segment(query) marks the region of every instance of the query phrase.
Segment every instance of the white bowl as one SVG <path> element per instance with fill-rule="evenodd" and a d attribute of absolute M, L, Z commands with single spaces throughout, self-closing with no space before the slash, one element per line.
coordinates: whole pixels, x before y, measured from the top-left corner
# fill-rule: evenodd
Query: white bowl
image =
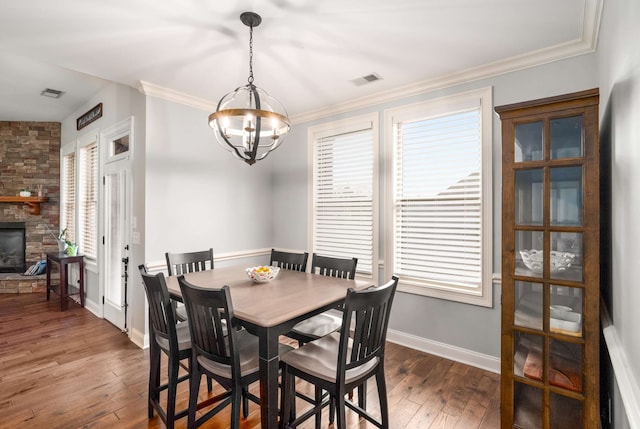
<path fill-rule="evenodd" d="M 564 271 L 571 266 L 575 258 L 576 254 L 568 252 L 552 251 L 550 253 L 550 269 L 551 273 L 556 273 Z M 520 250 L 523 262 L 525 266 L 535 273 L 542 273 L 543 269 L 543 250 L 532 249 L 530 250 Z"/>
<path fill-rule="evenodd" d="M 246 272 L 248 276 L 253 282 L 258 283 L 264 283 L 272 280 L 276 278 L 279 272 L 280 268 L 273 266 L 260 266 L 254 267 L 246 268 Z"/>

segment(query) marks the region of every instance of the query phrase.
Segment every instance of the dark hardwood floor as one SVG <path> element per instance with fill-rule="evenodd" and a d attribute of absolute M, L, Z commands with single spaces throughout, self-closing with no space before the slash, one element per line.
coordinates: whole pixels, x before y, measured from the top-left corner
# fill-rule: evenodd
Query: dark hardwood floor
<path fill-rule="evenodd" d="M 60 312 L 58 300 L 47 302 L 44 294 L 2 294 L 0 301 L 0 428 L 164 428 L 158 417 L 147 420 L 147 403 L 148 352 L 137 347 L 119 330 L 71 302 L 69 311 Z M 495 429 L 499 427 L 499 378 L 496 374 L 389 343 L 386 356 L 386 368 L 392 428 L 442 429 Z M 242 429 L 260 428 L 259 407 L 252 403 L 248 418 L 241 421 Z M 202 428 L 228 428 L 229 408 L 205 424 Z M 358 420 L 353 413 L 348 413 L 350 429 L 374 428 L 371 424 Z M 369 382 L 368 409 L 377 410 L 374 382 Z M 188 386 L 185 382 L 179 389 L 179 407 L 186 407 Z M 177 428 L 187 427 L 185 418 L 178 421 Z M 314 428 L 311 419 L 300 428 Z M 202 382 L 202 398 L 206 397 L 206 383 Z M 328 427 L 326 412 L 323 416 L 323 427 Z M 256 383 L 251 389 L 257 394 L 258 387 Z"/>

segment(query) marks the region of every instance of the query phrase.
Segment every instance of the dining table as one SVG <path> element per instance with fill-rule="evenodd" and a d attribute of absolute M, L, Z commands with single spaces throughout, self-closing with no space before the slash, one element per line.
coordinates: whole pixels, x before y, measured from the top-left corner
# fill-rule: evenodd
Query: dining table
<path fill-rule="evenodd" d="M 210 288 L 220 288 L 225 285 L 229 285 L 234 313 L 235 317 L 245 329 L 259 338 L 260 401 L 261 413 L 261 428 L 266 429 L 274 429 L 278 427 L 278 385 L 279 363 L 278 347 L 279 337 L 287 332 L 301 321 L 335 307 L 344 300 L 348 289 L 361 290 L 375 285 L 372 280 L 345 279 L 303 272 L 281 269 L 275 279 L 262 283 L 255 283 L 249 279 L 244 266 L 227 266 L 183 275 L 186 281 L 199 287 Z M 166 282 L 170 294 L 174 299 L 182 300 L 177 276 L 167 276 Z"/>

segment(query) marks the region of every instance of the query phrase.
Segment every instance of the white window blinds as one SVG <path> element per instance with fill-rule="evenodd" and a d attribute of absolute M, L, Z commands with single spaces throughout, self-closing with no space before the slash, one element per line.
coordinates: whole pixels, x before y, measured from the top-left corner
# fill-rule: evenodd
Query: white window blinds
<path fill-rule="evenodd" d="M 80 233 L 79 242 L 80 247 L 87 258 L 97 259 L 97 223 L 98 193 L 98 149 L 97 142 L 81 147 L 80 151 L 79 174 L 80 179 L 79 212 Z"/>
<path fill-rule="evenodd" d="M 396 123 L 394 129 L 396 141 L 394 203 L 394 272 L 410 280 L 429 283 L 433 286 L 476 289 L 482 284 L 482 240 L 481 171 L 482 167 L 481 138 L 481 111 L 479 107 L 467 110 L 419 120 Z"/>
<path fill-rule="evenodd" d="M 313 140 L 313 252 L 326 256 L 345 258 L 358 257 L 357 273 L 373 275 L 374 259 L 374 176 L 375 149 L 373 125 L 369 122 L 367 129 L 358 129 L 332 134 L 316 135 Z"/>
<path fill-rule="evenodd" d="M 68 240 L 75 242 L 75 170 L 75 162 L 76 158 L 74 152 L 65 155 L 62 159 L 62 175 L 61 198 L 61 219 L 60 230 L 66 229 L 66 236 Z"/>
<path fill-rule="evenodd" d="M 389 149 L 385 162 L 386 181 L 385 228 L 385 271 L 400 276 L 398 291 L 489 307 L 493 305 L 492 182 L 492 87 L 486 87 L 462 93 L 392 108 L 385 111 L 385 135 Z"/>

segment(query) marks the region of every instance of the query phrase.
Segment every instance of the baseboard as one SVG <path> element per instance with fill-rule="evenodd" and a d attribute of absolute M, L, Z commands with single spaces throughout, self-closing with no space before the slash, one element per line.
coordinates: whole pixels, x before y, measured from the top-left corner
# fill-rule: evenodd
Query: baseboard
<path fill-rule="evenodd" d="M 492 356 L 486 355 L 469 350 L 447 344 L 419 337 L 390 329 L 388 329 L 387 336 L 387 340 L 393 343 L 431 354 L 462 363 L 495 373 L 500 373 L 500 359 Z"/>
<path fill-rule="evenodd" d="M 143 332 L 135 329 L 131 329 L 129 333 L 129 339 L 140 348 L 144 349 L 149 347 L 149 337 Z"/>
<path fill-rule="evenodd" d="M 630 428 L 640 428 L 640 385 L 635 378 L 630 365 L 625 350 L 612 322 L 605 305 L 601 305 L 601 319 L 603 334 L 607 347 L 613 370 Z"/>
<path fill-rule="evenodd" d="M 92 313 L 97 317 L 99 318 L 103 318 L 102 311 L 102 306 L 95 302 L 85 297 L 85 304 L 84 308 L 91 312 Z"/>

